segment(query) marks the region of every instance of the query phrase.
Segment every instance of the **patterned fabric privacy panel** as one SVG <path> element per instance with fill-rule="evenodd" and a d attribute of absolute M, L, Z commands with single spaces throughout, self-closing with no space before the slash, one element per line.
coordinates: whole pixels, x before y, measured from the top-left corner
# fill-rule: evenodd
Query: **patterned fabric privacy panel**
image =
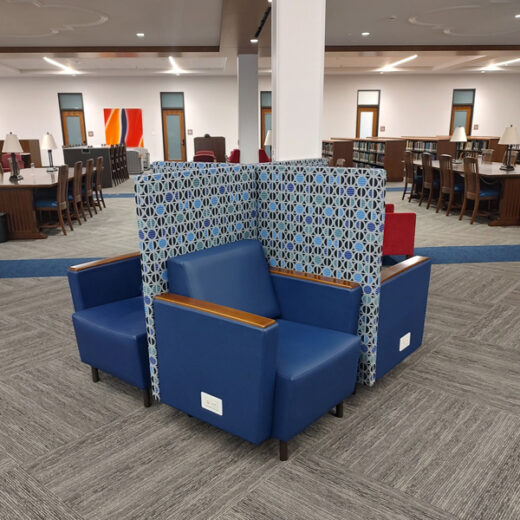
<path fill-rule="evenodd" d="M 241 165 L 220 165 L 201 163 L 186 168 L 182 165 L 173 166 L 170 162 L 161 172 L 136 177 L 135 191 L 136 195 L 138 231 L 142 265 L 143 291 L 153 394 L 159 399 L 158 360 L 156 346 L 152 296 L 168 291 L 166 264 L 168 258 L 248 238 L 256 238 L 257 185 L 255 168 Z"/>
<path fill-rule="evenodd" d="M 359 382 L 370 385 L 375 382 L 375 372 L 386 173 L 382 170 L 326 167 L 323 159 L 308 160 L 248 165 L 236 164 L 155 162 L 152 166 L 155 174 L 137 177 L 135 185 L 139 235 L 143 269 L 143 288 L 153 389 L 154 395 L 159 398 L 158 364 L 153 317 L 152 297 L 167 290 L 166 260 L 170 257 L 247 238 L 261 239 L 270 265 L 357 281 L 362 287 L 363 292 L 358 331 L 364 344 L 359 370 Z"/>
<path fill-rule="evenodd" d="M 370 385 L 374 384 L 377 341 L 377 336 L 386 175 L 384 170 L 298 166 L 291 164 L 265 164 L 260 165 L 258 173 L 259 202 L 258 213 L 258 236 L 264 246 L 269 263 L 274 266 L 350 280 L 360 283 L 363 292 L 358 329 L 363 345 L 358 377 L 359 382 Z"/>

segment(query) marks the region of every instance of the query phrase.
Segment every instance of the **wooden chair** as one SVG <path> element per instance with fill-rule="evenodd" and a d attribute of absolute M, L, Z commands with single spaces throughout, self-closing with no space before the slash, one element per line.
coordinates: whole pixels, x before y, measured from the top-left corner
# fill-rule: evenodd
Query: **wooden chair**
<path fill-rule="evenodd" d="M 470 224 L 473 224 L 478 212 L 480 201 L 485 200 L 489 201 L 494 200 L 498 200 L 500 196 L 500 189 L 495 185 L 487 185 L 482 187 L 479 173 L 478 160 L 472 157 L 466 157 L 464 160 L 464 198 L 463 203 L 459 217 L 461 221 L 466 210 L 468 200 L 474 200 L 474 207 Z"/>
<path fill-rule="evenodd" d="M 492 163 L 493 161 L 493 156 L 494 150 L 492 149 L 483 149 L 482 152 L 482 162 L 485 163 Z"/>
<path fill-rule="evenodd" d="M 68 195 L 68 181 L 69 169 L 67 165 L 64 165 L 59 168 L 57 189 L 55 198 L 43 198 L 35 201 L 35 205 L 37 212 L 45 212 L 52 211 L 57 213 L 60 226 L 64 235 L 67 235 L 64 223 L 63 214 L 64 210 L 66 213 L 67 221 L 71 231 L 73 231 L 69 206 Z M 56 224 L 40 224 L 40 228 L 54 228 L 59 226 Z"/>
<path fill-rule="evenodd" d="M 439 180 L 434 177 L 432 165 L 432 154 L 424 152 L 422 155 L 423 179 L 422 188 L 419 202 L 419 206 L 421 205 L 425 195 L 425 190 L 428 190 L 429 194 L 428 193 L 427 210 L 430 207 L 433 196 L 433 191 L 439 188 Z"/>
<path fill-rule="evenodd" d="M 413 153 L 410 151 L 404 151 L 405 184 L 403 192 L 402 200 L 406 197 L 408 184 L 410 184 L 410 190 L 409 203 L 414 195 L 414 189 L 416 194 L 418 194 L 418 185 L 422 183 L 422 177 L 418 175 L 415 175 L 415 170 L 413 162 Z"/>
<path fill-rule="evenodd" d="M 464 150 L 463 157 L 464 158 L 468 157 L 469 158 L 473 158 L 478 159 L 479 152 L 477 151 L 479 150 Z"/>
<path fill-rule="evenodd" d="M 121 147 L 121 161 L 122 175 L 124 180 L 130 179 L 129 178 L 129 173 L 128 168 L 127 155 L 126 144 L 122 144 Z"/>
<path fill-rule="evenodd" d="M 119 184 L 119 173 L 118 164 L 116 156 L 116 146 L 111 144 L 110 149 L 110 158 L 112 175 L 112 179 L 114 183 L 115 184 Z"/>
<path fill-rule="evenodd" d="M 463 193 L 464 189 L 464 185 L 462 180 L 458 175 L 453 172 L 452 159 L 450 155 L 444 154 L 440 156 L 440 188 L 436 212 L 437 214 L 441 207 L 443 199 L 443 195 L 449 195 L 446 213 L 446 217 L 450 214 L 453 204 L 455 193 Z"/>
<path fill-rule="evenodd" d="M 87 159 L 86 166 L 86 173 L 82 189 L 83 204 L 85 204 L 91 218 L 93 217 L 91 207 L 93 208 L 95 213 L 97 214 L 96 206 L 93 195 L 93 179 L 94 163 L 94 159 Z"/>
<path fill-rule="evenodd" d="M 83 205 L 82 188 L 82 161 L 77 161 L 74 166 L 74 174 L 72 186 L 72 190 L 69 190 L 69 202 L 73 205 L 75 217 L 80 226 L 81 224 L 80 215 L 79 211 L 81 210 L 81 213 L 85 221 L 87 220 L 85 214 Z"/>
<path fill-rule="evenodd" d="M 99 156 L 97 159 L 96 164 L 96 168 L 93 183 L 93 191 L 96 197 L 96 202 L 101 212 L 102 208 L 101 203 L 104 205 L 102 206 L 106 208 L 104 200 L 102 189 L 102 173 L 104 168 L 103 163 L 103 157 Z"/>

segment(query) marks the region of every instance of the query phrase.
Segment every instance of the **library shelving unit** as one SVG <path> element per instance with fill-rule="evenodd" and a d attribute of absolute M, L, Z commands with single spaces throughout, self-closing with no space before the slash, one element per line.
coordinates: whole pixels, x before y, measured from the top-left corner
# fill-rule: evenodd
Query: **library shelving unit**
<path fill-rule="evenodd" d="M 506 145 L 498 145 L 499 137 L 483 136 L 467 136 L 467 143 L 457 143 L 457 151 L 466 150 L 476 150 L 480 152 L 484 149 L 494 149 L 493 157 L 493 161 L 501 162 L 506 150 Z"/>
<path fill-rule="evenodd" d="M 391 182 L 394 181 L 402 181 L 403 177 L 403 157 L 406 146 L 406 140 L 399 138 L 372 138 L 360 139 L 358 138 L 354 140 L 353 153 L 353 160 L 354 166 L 363 167 L 375 167 L 384 168 L 387 173 L 387 180 Z"/>
<path fill-rule="evenodd" d="M 450 141 L 450 137 L 430 137 L 406 136 L 402 138 L 406 140 L 406 150 L 412 151 L 414 160 L 421 160 L 424 152 L 432 153 L 433 160 L 439 159 L 440 155 L 448 154 L 454 157 L 456 152 L 456 143 Z"/>
<path fill-rule="evenodd" d="M 329 166 L 336 166 L 337 160 L 340 159 L 345 159 L 345 167 L 353 167 L 353 141 L 344 139 L 331 139 L 322 141 L 322 158 L 326 158 L 328 160 Z"/>

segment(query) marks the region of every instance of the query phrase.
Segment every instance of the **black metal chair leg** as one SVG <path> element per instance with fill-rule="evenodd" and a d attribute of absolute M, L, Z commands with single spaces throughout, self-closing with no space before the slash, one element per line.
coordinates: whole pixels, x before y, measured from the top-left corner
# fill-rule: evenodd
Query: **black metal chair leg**
<path fill-rule="evenodd" d="M 148 387 L 147 389 L 143 389 L 142 392 L 143 397 L 144 407 L 150 407 L 151 405 L 151 391 Z"/>
<path fill-rule="evenodd" d="M 91 368 L 92 378 L 93 382 L 99 382 L 100 378 L 99 377 L 99 373 L 98 369 L 92 366 Z"/>
<path fill-rule="evenodd" d="M 287 461 L 288 459 L 288 443 L 285 441 L 281 441 L 280 439 L 279 443 L 280 459 L 280 461 Z"/>
<path fill-rule="evenodd" d="M 343 401 L 336 405 L 336 417 L 340 418 L 343 417 L 344 413 L 344 406 Z"/>

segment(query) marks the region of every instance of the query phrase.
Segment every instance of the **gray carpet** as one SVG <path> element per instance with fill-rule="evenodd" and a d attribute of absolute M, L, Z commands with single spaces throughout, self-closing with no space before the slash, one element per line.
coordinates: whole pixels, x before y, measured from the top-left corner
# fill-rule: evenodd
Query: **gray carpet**
<path fill-rule="evenodd" d="M 424 346 L 371 389 L 363 388 L 345 402 L 344 419 L 328 414 L 290 442 L 290 461 L 279 463 L 277 441 L 268 441 L 257 447 L 178 412 L 163 404 L 144 410 L 139 391 L 101 372 L 101 383 L 91 383 L 89 368 L 79 362 L 70 316 L 72 309 L 66 278 L 0 279 L 0 359 L 0 519 L 97 519 L 217 519 L 221 520 L 306 519 L 390 520 L 413 519 L 517 520 L 520 516 L 520 330 L 518 319 L 520 304 L 520 263 L 437 265 L 433 267 Z M 53 234 L 47 241 L 9 242 L 9 258 L 56 256 L 100 256 L 136 249 L 131 199 L 110 199 L 106 213 L 85 224 L 74 239 Z M 420 221 L 432 216 L 427 225 L 418 227 L 418 242 L 422 245 L 449 245 L 453 240 L 474 243 L 513 243 L 513 227 L 491 236 L 484 221 L 474 226 L 428 212 L 413 202 L 402 206 L 420 212 Z M 453 239 L 445 225 L 467 227 Z M 388 198 L 398 200 L 398 194 L 391 193 Z"/>

